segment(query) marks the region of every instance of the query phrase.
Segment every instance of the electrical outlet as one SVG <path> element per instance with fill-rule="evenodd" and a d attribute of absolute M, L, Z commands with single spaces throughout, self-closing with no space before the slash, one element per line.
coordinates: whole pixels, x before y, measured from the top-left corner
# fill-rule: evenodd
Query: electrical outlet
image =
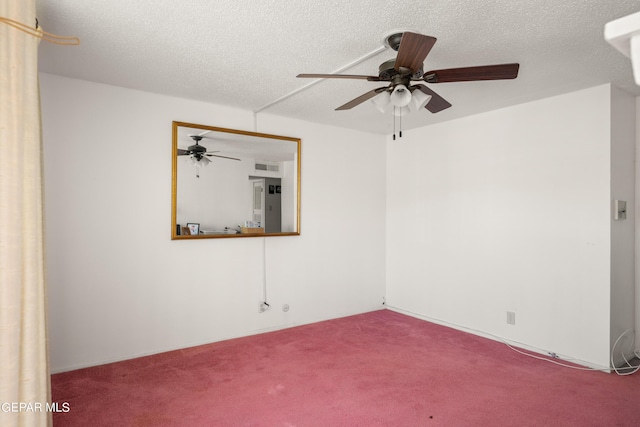
<path fill-rule="evenodd" d="M 507 324 L 514 325 L 515 325 L 515 317 L 516 313 L 514 312 L 507 311 Z"/>
<path fill-rule="evenodd" d="M 269 304 L 265 302 L 261 302 L 259 306 L 259 313 L 262 313 L 266 311 L 270 308 L 270 306 Z"/>
<path fill-rule="evenodd" d="M 288 312 L 290 308 L 291 307 L 287 304 L 284 304 L 282 308 L 283 312 Z"/>

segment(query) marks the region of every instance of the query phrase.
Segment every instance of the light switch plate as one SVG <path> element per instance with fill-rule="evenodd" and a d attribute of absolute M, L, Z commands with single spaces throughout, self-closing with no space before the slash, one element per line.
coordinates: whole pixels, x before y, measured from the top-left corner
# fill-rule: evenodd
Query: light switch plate
<path fill-rule="evenodd" d="M 614 204 L 613 208 L 614 214 L 614 220 L 623 220 L 627 218 L 627 205 L 626 201 L 618 200 L 614 200 Z"/>

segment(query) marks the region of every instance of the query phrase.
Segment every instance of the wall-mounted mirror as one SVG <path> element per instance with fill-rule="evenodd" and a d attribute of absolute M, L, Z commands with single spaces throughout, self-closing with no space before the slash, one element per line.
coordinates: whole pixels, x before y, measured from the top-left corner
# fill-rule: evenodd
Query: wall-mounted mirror
<path fill-rule="evenodd" d="M 172 239 L 190 239 L 300 235 L 300 158 L 301 140 L 297 138 L 179 122 L 173 122 L 172 167 Z"/>

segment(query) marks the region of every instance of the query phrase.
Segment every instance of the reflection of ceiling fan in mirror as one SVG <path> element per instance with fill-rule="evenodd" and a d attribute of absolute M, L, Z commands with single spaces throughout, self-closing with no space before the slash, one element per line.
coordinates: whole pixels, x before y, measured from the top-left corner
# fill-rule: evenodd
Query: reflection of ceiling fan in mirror
<path fill-rule="evenodd" d="M 200 177 L 199 172 L 200 167 L 206 167 L 212 161 L 207 157 L 213 157 L 239 161 L 242 159 L 214 154 L 220 151 L 207 151 L 207 148 L 198 143 L 203 139 L 208 137 L 204 136 L 211 131 L 206 131 L 196 135 L 192 134 L 188 135 L 195 143 L 185 149 L 177 148 L 177 156 L 190 156 L 192 165 L 197 167 L 196 176 L 198 178 Z"/>
<path fill-rule="evenodd" d="M 194 163 L 200 162 L 205 166 L 212 161 L 206 157 L 214 157 L 233 160 L 240 161 L 242 159 L 214 154 L 220 151 L 207 151 L 206 147 L 199 144 L 199 142 L 203 139 L 208 137 L 204 136 L 211 131 L 207 131 L 197 135 L 190 134 L 189 137 L 191 137 L 195 143 L 186 149 L 177 148 L 177 156 L 185 155 L 189 155 Z"/>
<path fill-rule="evenodd" d="M 371 90 L 339 107 L 335 110 L 348 110 L 372 98 L 377 97 L 373 101 L 380 110 L 385 111 L 388 106 L 394 107 L 394 114 L 398 116 L 404 115 L 412 109 L 417 110 L 423 107 L 432 113 L 437 113 L 452 106 L 451 104 L 424 84 L 422 82 L 430 84 L 451 82 L 512 79 L 517 77 L 520 64 L 514 63 L 434 70 L 423 72 L 423 63 L 436 41 L 436 38 L 412 32 L 401 32 L 395 31 L 385 36 L 384 44 L 398 52 L 397 57 L 380 64 L 378 76 L 333 74 L 298 74 L 298 78 L 325 78 L 362 79 L 373 82 L 389 82 L 389 86 L 384 86 Z M 412 82 L 421 82 L 416 84 Z"/>

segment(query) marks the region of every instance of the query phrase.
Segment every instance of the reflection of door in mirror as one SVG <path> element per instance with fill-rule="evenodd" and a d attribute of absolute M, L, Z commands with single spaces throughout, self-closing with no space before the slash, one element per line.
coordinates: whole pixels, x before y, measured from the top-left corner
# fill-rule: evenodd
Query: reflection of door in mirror
<path fill-rule="evenodd" d="M 253 225 L 257 227 L 262 227 L 263 225 L 264 197 L 265 199 L 264 186 L 264 179 L 259 179 L 257 180 L 253 180 L 253 186 L 252 221 L 257 224 Z"/>
<path fill-rule="evenodd" d="M 281 188 L 281 179 L 277 178 L 252 179 L 252 220 L 256 225 L 265 229 L 265 233 L 278 233 L 282 232 L 282 213 Z"/>
<path fill-rule="evenodd" d="M 281 189 L 281 178 L 265 178 L 265 187 L 268 191 L 265 191 L 264 204 L 263 224 L 265 228 L 265 233 L 280 233 L 282 229 L 282 220 L 281 191 L 277 191 Z"/>

